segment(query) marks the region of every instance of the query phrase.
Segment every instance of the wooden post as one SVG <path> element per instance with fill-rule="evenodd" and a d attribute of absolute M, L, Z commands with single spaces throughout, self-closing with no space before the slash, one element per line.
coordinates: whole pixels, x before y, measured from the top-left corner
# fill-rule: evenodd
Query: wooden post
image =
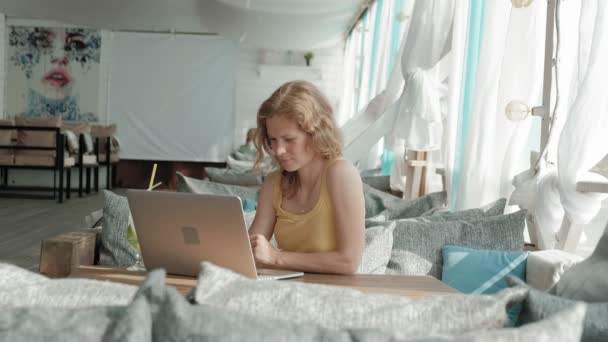
<path fill-rule="evenodd" d="M 427 156 L 427 152 L 421 151 L 406 151 L 406 182 L 403 195 L 403 199 L 414 199 L 425 194 L 426 192 Z"/>

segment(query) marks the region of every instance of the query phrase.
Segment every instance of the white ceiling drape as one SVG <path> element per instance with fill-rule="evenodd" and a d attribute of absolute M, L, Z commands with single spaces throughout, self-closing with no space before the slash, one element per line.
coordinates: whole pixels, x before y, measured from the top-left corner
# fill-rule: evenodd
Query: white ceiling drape
<path fill-rule="evenodd" d="M 201 19 L 206 23 L 209 30 L 236 41 L 263 48 L 290 50 L 305 50 L 333 46 L 344 39 L 345 35 L 357 14 L 363 6 L 363 0 L 308 1 L 304 0 L 208 0 L 199 2 Z"/>

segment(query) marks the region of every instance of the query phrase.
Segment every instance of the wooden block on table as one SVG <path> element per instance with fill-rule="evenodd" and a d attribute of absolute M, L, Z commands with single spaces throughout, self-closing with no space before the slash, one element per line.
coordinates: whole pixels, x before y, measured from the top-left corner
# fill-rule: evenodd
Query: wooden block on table
<path fill-rule="evenodd" d="M 41 247 L 39 271 L 40 273 L 52 278 L 67 277 L 73 269 L 80 265 L 91 265 L 94 263 L 96 242 L 98 231 L 92 229 L 90 230 L 76 231 L 64 233 L 59 235 L 42 241 Z"/>

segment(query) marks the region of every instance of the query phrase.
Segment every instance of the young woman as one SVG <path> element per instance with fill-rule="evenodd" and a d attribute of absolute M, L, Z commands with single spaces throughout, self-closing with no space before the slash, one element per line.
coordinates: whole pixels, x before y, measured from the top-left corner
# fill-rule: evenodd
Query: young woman
<path fill-rule="evenodd" d="M 327 100 L 314 85 L 303 81 L 294 81 L 282 85 L 261 105 L 257 117 L 258 128 L 256 138 L 256 145 L 258 149 L 258 163 L 263 157 L 263 150 L 274 157 L 280 169 L 266 178 L 260 193 L 257 212 L 249 233 L 254 256 L 257 263 L 264 267 L 279 268 L 317 273 L 352 274 L 358 269 L 364 245 L 364 226 L 365 208 L 361 180 L 357 169 L 349 162 L 341 158 L 342 150 L 340 134 L 333 117 L 332 109 Z M 279 249 L 272 246 L 269 242 L 274 233 Z"/>

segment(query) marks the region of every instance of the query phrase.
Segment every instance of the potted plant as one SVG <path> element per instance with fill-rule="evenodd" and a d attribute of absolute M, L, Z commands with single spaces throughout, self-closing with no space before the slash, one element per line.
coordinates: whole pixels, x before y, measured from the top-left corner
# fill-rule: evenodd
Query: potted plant
<path fill-rule="evenodd" d="M 311 51 L 304 53 L 304 56 L 306 63 L 307 66 L 310 66 L 310 63 L 312 59 L 314 56 L 313 52 L 309 52 Z"/>

